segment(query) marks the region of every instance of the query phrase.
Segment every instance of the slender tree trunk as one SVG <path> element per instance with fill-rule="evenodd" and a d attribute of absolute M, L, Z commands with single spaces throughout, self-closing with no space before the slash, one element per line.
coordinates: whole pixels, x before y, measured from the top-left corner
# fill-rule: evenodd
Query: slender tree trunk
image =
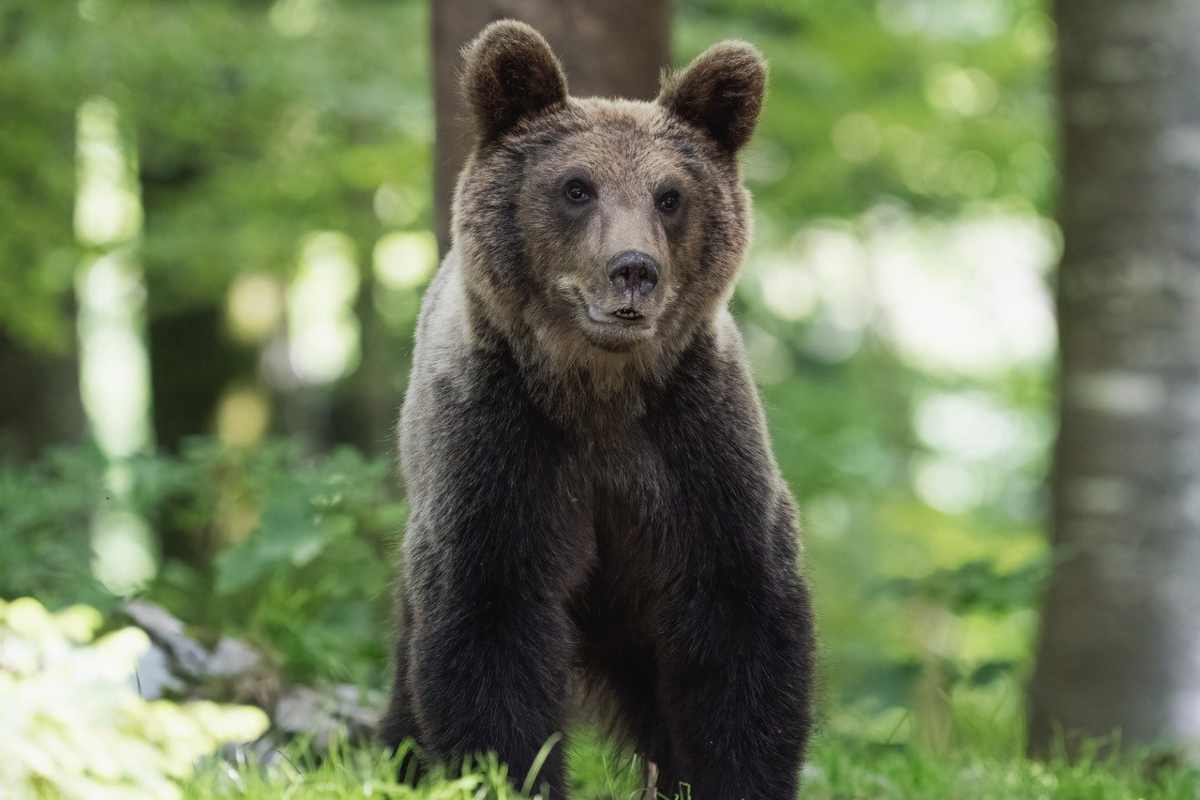
<path fill-rule="evenodd" d="M 255 351 L 232 343 L 225 329 L 221 297 L 203 302 L 189 303 L 171 295 L 172 270 L 168 264 L 147 265 L 147 325 L 146 336 L 150 365 L 154 432 L 157 445 L 166 451 L 177 452 L 186 438 L 213 433 L 219 399 L 227 387 L 238 379 L 249 380 L 254 376 Z M 144 158 L 139 176 L 146 228 L 152 232 L 159 218 L 159 211 L 190 191 L 206 177 L 203 164 L 185 162 L 156 164 Z"/>
<path fill-rule="evenodd" d="M 157 280 L 151 279 L 149 292 L 150 314 L 147 336 L 150 360 L 155 440 L 163 450 L 176 452 L 185 438 L 213 433 L 219 400 L 226 388 L 238 379 L 250 380 L 254 374 L 254 351 L 231 344 L 225 331 L 220 303 L 183 310 L 165 310 L 156 308 Z M 147 213 L 148 224 L 153 224 L 152 217 Z"/>
<path fill-rule="evenodd" d="M 1060 213 L 1065 242 L 1058 297 L 1061 345 L 1061 421 L 1053 485 L 1054 573 L 1045 603 L 1031 697 L 1030 750 L 1046 754 L 1064 733 L 1071 751 L 1082 736 L 1120 735 L 1119 744 L 1200 743 L 1200 46 L 1200 4 L 1194 0 L 1056 0 L 1065 175 Z"/>
<path fill-rule="evenodd" d="M 403 395 L 403 380 L 408 371 L 411 340 L 396 334 L 380 317 L 374 303 L 375 294 L 382 289 L 370 276 L 369 265 L 364 265 L 365 280 L 355 309 L 361 326 L 362 361 L 356 372 L 334 395 L 329 415 L 327 441 L 339 443 L 347 442 L 371 457 L 393 454 L 397 405 L 396 398 Z"/>
<path fill-rule="evenodd" d="M 670 3 L 666 0 L 438 0 L 432 4 L 432 28 L 436 117 L 435 179 L 435 222 L 440 251 L 444 254 L 449 247 L 449 208 L 457 176 L 472 145 L 469 115 L 459 92 L 460 49 L 489 22 L 505 18 L 521 19 L 539 29 L 563 62 L 572 94 L 579 96 L 619 96 L 646 99 L 656 96 L 660 71 L 670 63 Z"/>
<path fill-rule="evenodd" d="M 0 328 L 0 375 L 6 376 L 0 389 L 0 461 L 33 459 L 48 445 L 76 443 L 82 438 L 84 427 L 78 380 L 78 367 L 74 352 L 55 354 L 30 349 Z"/>

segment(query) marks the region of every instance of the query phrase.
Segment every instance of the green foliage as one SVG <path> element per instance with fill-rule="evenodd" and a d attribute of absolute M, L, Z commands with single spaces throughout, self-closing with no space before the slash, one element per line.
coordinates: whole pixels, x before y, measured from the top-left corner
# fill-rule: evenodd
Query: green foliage
<path fill-rule="evenodd" d="M 1046 800 L 1186 800 L 1200 791 L 1200 774 L 1193 770 L 1173 769 L 1156 772 L 1143 769 L 1137 760 L 1119 761 L 1092 758 L 1073 763 L 1057 760 L 1046 764 L 1013 757 L 1005 759 L 985 757 L 975 753 L 932 754 L 901 748 L 885 751 L 866 749 L 848 742 L 826 741 L 818 745 L 812 777 L 808 780 L 806 798 L 848 798 L 868 797 L 878 800 L 935 800 L 968 797 L 980 800 L 1007 800 L 1011 798 L 1038 798 Z"/>
<path fill-rule="evenodd" d="M 95 0 L 72 3 L 8 0 L 0 6 L 0 107 L 9 110 L 0 122 L 0 216 L 9 221 L 0 230 L 0 324 L 42 348 L 69 349 L 72 339 L 67 299 L 81 251 L 71 226 L 75 187 L 75 113 L 87 98 L 105 97 L 119 110 L 123 130 L 136 150 L 145 220 L 138 253 L 156 290 L 150 297 L 152 311 L 214 304 L 238 271 L 290 272 L 301 237 L 315 228 L 343 230 L 368 249 L 379 235 L 393 228 L 428 227 L 431 212 L 428 168 L 433 123 L 425 78 L 427 52 L 424 2 L 314 2 L 246 3 L 223 0 L 201 3 Z M 372 210 L 381 184 L 403 199 L 381 217 Z"/>
<path fill-rule="evenodd" d="M 174 497 L 184 532 L 201 520 L 228 520 L 226 530 L 209 530 L 215 556 L 194 566 L 178 560 L 167 564 L 159 581 L 148 592 L 187 620 L 214 630 L 235 631 L 272 647 L 291 676 L 300 679 L 324 678 L 378 684 L 382 666 L 386 664 L 391 615 L 389 585 L 407 508 L 392 496 L 393 468 L 388 461 L 369 462 L 345 447 L 319 460 L 305 458 L 293 447 L 275 443 L 248 453 L 222 449 L 209 441 L 198 441 L 186 449 L 179 466 L 194 475 L 191 494 Z M 250 525 L 249 531 L 238 535 L 238 527 Z"/>
<path fill-rule="evenodd" d="M 803 777 L 804 800 L 960 800 L 1031 800 L 1193 800 L 1200 791 L 1200 772 L 1172 765 L 1155 770 L 1139 759 L 1120 761 L 1091 757 L 1072 764 L 1057 760 L 1046 763 L 1025 761 L 1019 757 L 966 752 L 947 754 L 905 747 L 880 748 L 836 737 L 818 737 Z M 413 788 L 396 781 L 395 760 L 370 750 L 343 750 L 335 758 L 318 765 L 306 761 L 303 753 L 292 753 L 279 769 L 266 773 L 248 767 L 232 773 L 213 770 L 190 783 L 186 796 L 190 800 L 224 800 L 229 797 L 256 800 L 286 796 L 295 800 L 379 797 L 395 800 L 515 800 L 519 796 L 504 784 L 504 769 L 489 758 L 454 776 L 432 775 Z M 626 759 L 585 734 L 584 746 L 574 751 L 570 760 L 573 796 L 587 798 L 636 798 L 637 778 Z"/>
<path fill-rule="evenodd" d="M 203 631 L 238 633 L 267 646 L 295 679 L 325 678 L 377 684 L 384 664 L 390 626 L 389 580 L 407 508 L 392 493 L 393 469 L 387 461 L 370 462 L 346 448 L 318 459 L 305 456 L 295 446 L 276 441 L 248 451 L 225 448 L 208 439 L 190 441 L 180 456 L 144 456 L 111 468 L 91 449 L 54 451 L 36 466 L 0 469 L 0 543 L 8 557 L 0 578 L 0 596 L 35 595 L 54 607 L 87 600 L 110 608 L 116 598 L 92 577 L 91 514 L 111 499 L 110 481 L 128 483 L 130 511 L 150 520 L 161 536 L 164 556 L 159 576 L 142 591 Z"/>
<path fill-rule="evenodd" d="M 771 64 L 770 92 L 762 124 L 749 156 L 748 175 L 760 208 L 789 235 L 797 221 L 816 216 L 853 216 L 884 199 L 898 201 L 922 212 L 957 213 L 965 203 L 1000 200 L 1048 211 L 1055 177 L 1050 154 L 1050 84 L 1046 65 L 1052 46 L 1052 25 L 1043 0 L 855 0 L 833 3 L 804 0 L 764 3 L 753 0 L 686 0 L 680 4 L 676 39 L 681 56 L 690 57 L 720 37 L 741 36 L 760 46 Z"/>
<path fill-rule="evenodd" d="M 36 0 L 7 0 L 0 8 L 0 108 L 7 109 L 0 121 L 0 215 L 7 223 L 0 227 L 0 281 L 6 289 L 0 293 L 0 324 L 28 342 L 57 353 L 70 348 L 72 336 L 65 323 L 61 302 L 72 285 L 76 254 L 71 226 L 71 211 L 75 187 L 73 140 L 78 93 L 61 91 L 76 67 L 60 58 L 55 36 L 75 31 L 77 14 L 70 3 L 41 3 Z"/>
<path fill-rule="evenodd" d="M 305 680 L 320 677 L 366 683 L 385 663 L 390 614 L 387 589 L 392 569 L 392 550 L 403 528 L 404 506 L 390 497 L 391 467 L 385 462 L 368 462 L 352 451 L 341 449 L 322 459 L 306 458 L 293 446 L 276 442 L 251 451 L 227 450 L 208 440 L 195 440 L 178 461 L 160 458 L 142 464 L 141 470 L 174 472 L 170 501 L 160 508 L 159 519 L 192 547 L 202 550 L 198 557 L 169 560 L 147 594 L 202 629 L 237 632 L 270 647 L 292 677 Z"/>
<path fill-rule="evenodd" d="M 543 796 L 538 789 L 539 763 L 526 776 L 514 776 L 510 784 L 508 767 L 491 754 L 466 760 L 460 768 L 452 772 L 437 764 L 423 774 L 415 786 L 400 778 L 400 765 L 412 742 L 389 754 L 373 748 L 352 747 L 340 742 L 319 758 L 301 741 L 290 746 L 264 770 L 247 765 L 236 771 L 217 764 L 198 774 L 185 795 L 188 800 L 216 800 L 220 798 L 276 798 L 281 792 L 300 797 L 344 798 L 379 797 L 409 800 L 512 800 Z M 569 756 L 572 796 L 584 800 L 602 800 L 634 796 L 640 773 L 638 760 L 605 744 L 592 730 L 582 730 L 571 742 Z M 549 754 L 552 747 L 561 746 L 557 736 L 543 747 L 539 759 Z"/>
<path fill-rule="evenodd" d="M 201 773 L 188 787 L 184 800 L 264 800 L 284 796 L 300 798 L 310 797 L 325 800 L 356 800 L 363 797 L 377 797 L 395 800 L 520 800 L 528 795 L 517 792 L 508 782 L 508 769 L 493 756 L 469 761 L 460 772 L 452 774 L 439 770 L 426 774 L 416 786 L 410 786 L 399 780 L 399 758 L 374 750 L 355 750 L 343 746 L 336 749 L 329 757 L 317 760 L 301 747 L 292 748 L 292 752 L 277 760 L 274 767 L 266 771 L 250 766 L 237 771 L 221 768 Z"/>
<path fill-rule="evenodd" d="M 51 450 L 38 464 L 20 466 L 0 464 L 0 552 L 4 552 L 4 567 L 0 572 L 0 597 L 35 596 L 53 608 L 78 601 L 108 605 L 111 598 L 91 575 L 89 533 L 92 512 L 103 495 L 103 459 L 94 449 L 83 448 Z"/>
<path fill-rule="evenodd" d="M 886 582 L 880 590 L 899 597 L 920 598 L 930 603 L 935 603 L 957 613 L 967 613 L 978 611 L 1001 613 L 1033 607 L 1046 576 L 1046 565 L 1040 560 L 1009 572 L 1000 572 L 994 563 L 984 560 L 972 560 L 953 568 L 936 570 L 917 579 L 899 578 Z"/>
<path fill-rule="evenodd" d="M 92 639 L 101 622 L 99 611 L 76 605 L 53 615 L 31 597 L 9 602 L 0 601 L 0 706 L 4 711 L 4 725 L 0 727 L 0 785 L 12 800 L 124 798 L 176 798 L 182 794 L 177 782 L 191 775 L 196 760 L 224 742 L 252 741 L 266 730 L 268 719 L 259 709 L 200 702 L 181 704 L 143 700 L 136 691 L 135 672 L 138 660 L 150 645 L 145 633 L 132 627 Z"/>

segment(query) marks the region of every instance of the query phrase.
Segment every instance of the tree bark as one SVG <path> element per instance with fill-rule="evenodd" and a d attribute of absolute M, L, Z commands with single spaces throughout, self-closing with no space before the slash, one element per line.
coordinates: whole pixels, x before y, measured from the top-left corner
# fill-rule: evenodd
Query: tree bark
<path fill-rule="evenodd" d="M 436 119 L 435 175 L 435 223 L 440 253 L 444 254 L 449 248 L 450 205 L 457 176 L 473 143 L 469 111 L 462 100 L 458 82 L 461 48 L 491 21 L 507 18 L 522 20 L 536 27 L 546 38 L 564 65 L 573 96 L 619 96 L 649 100 L 657 94 L 660 71 L 670 63 L 670 3 L 664 0 L 439 0 L 432 4 L 432 30 Z"/>
<path fill-rule="evenodd" d="M 1058 296 L 1061 349 L 1060 426 L 1053 480 L 1053 575 L 1045 603 L 1030 696 L 1030 751 L 1041 756 L 1051 751 L 1065 733 L 1068 752 L 1075 751 L 1083 737 L 1119 736 L 1119 745 L 1200 743 L 1200 210 L 1200 4 L 1193 0 L 1056 0 L 1064 167 L 1060 217 L 1065 242 Z"/>

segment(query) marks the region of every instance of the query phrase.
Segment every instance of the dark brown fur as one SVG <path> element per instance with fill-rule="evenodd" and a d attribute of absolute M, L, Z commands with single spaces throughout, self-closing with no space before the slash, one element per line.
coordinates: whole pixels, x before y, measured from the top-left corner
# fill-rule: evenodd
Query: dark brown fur
<path fill-rule="evenodd" d="M 401 429 L 401 456 L 412 507 L 406 541 L 396 683 L 383 736 L 392 745 L 410 736 L 435 758 L 496 750 L 519 783 L 550 736 L 566 727 L 571 676 L 579 674 L 614 707 L 618 726 L 660 771 L 659 790 L 671 795 L 683 781 L 698 798 L 793 798 L 808 731 L 813 634 L 805 585 L 799 575 L 793 506 L 771 454 L 760 404 L 726 303 L 749 236 L 748 206 L 735 155 L 751 134 L 761 103 L 766 68 L 756 50 L 739 42 L 719 44 L 667 81 L 657 103 L 570 98 L 559 65 L 541 37 L 527 25 L 495 22 L 465 52 L 464 89 L 473 102 L 479 139 L 456 192 L 453 248 L 425 298 Z M 656 267 L 657 284 L 643 296 L 610 276 L 617 256 L 631 251 Z M 556 798 L 565 794 L 559 745 L 540 774 Z M 572 181 L 591 187 L 587 203 L 565 199 Z"/>

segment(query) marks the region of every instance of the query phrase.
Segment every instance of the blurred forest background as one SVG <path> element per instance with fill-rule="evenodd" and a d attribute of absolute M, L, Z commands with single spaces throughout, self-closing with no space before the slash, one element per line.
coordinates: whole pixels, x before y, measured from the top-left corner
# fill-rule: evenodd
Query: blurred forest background
<path fill-rule="evenodd" d="M 759 45 L 772 67 L 768 103 L 743 167 L 755 200 L 755 241 L 733 302 L 767 407 L 777 456 L 803 511 L 808 566 L 820 615 L 823 730 L 891 747 L 913 742 L 938 749 L 977 744 L 1020 750 L 1042 589 L 1050 572 L 1048 469 L 1056 429 L 1054 268 L 1064 252 L 1056 198 L 1055 19 L 1044 0 L 676 1 L 620 12 L 628 36 L 609 37 L 606 63 L 587 31 L 537 17 L 538 2 L 430 4 L 373 0 L 77 0 L 2 0 L 0 25 L 0 598 L 35 597 L 52 609 L 83 601 L 107 613 L 129 595 L 153 599 L 200 629 L 235 633 L 267 649 L 292 679 L 385 686 L 390 613 L 387 583 L 406 508 L 392 469 L 394 418 L 404 390 L 420 293 L 436 269 L 446 184 L 464 144 L 459 112 L 442 102 L 459 43 L 494 15 L 522 15 L 545 31 L 565 59 L 574 90 L 626 79 L 630 94 L 654 95 L 659 63 L 683 64 L 715 40 L 738 36 Z"/>

